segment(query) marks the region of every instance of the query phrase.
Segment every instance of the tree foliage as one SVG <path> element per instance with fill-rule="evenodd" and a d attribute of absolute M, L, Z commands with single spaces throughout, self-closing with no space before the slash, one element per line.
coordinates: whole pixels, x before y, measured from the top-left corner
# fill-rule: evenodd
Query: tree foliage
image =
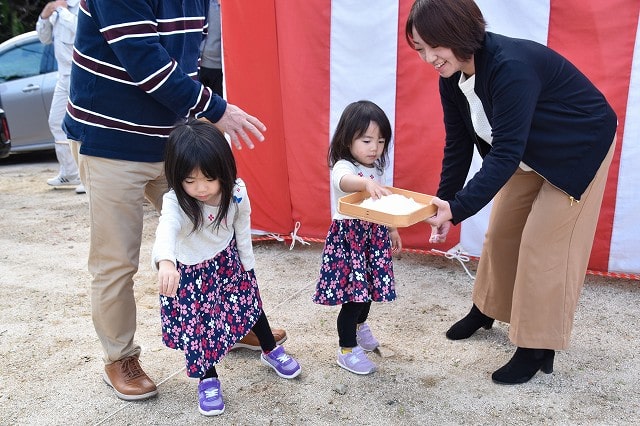
<path fill-rule="evenodd" d="M 0 0 L 0 43 L 12 37 L 35 29 L 38 16 L 42 9 L 46 4 L 48 0 Z"/>

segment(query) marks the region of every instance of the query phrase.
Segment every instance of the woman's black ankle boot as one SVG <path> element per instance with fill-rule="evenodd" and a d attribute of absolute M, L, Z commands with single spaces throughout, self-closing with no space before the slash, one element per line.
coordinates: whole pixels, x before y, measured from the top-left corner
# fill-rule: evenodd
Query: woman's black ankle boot
<path fill-rule="evenodd" d="M 547 374 L 553 373 L 553 366 L 555 351 L 548 349 L 531 349 L 518 347 L 514 355 L 509 362 L 492 374 L 492 379 L 495 383 L 502 384 L 517 384 L 524 383 L 530 380 L 539 370 Z"/>
<path fill-rule="evenodd" d="M 446 337 L 452 340 L 459 340 L 468 338 L 474 334 L 479 328 L 491 329 L 494 321 L 495 320 L 485 315 L 479 310 L 474 303 L 470 311 L 465 317 L 454 324 L 446 333 Z"/>

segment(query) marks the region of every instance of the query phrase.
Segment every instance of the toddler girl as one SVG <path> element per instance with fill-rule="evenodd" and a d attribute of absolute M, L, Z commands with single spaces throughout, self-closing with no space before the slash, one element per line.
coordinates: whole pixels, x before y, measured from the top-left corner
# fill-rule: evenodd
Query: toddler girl
<path fill-rule="evenodd" d="M 320 275 L 313 301 L 323 305 L 342 305 L 337 320 L 337 329 L 340 347 L 337 354 L 337 365 L 356 374 L 369 374 L 376 370 L 376 366 L 363 351 L 374 351 L 379 344 L 366 322 L 372 301 L 380 302 L 391 301 L 396 299 L 392 259 L 392 253 L 401 250 L 401 239 L 396 229 L 343 215 L 335 211 L 324 246 Z M 347 106 L 340 119 L 330 145 L 328 159 L 336 202 L 342 196 L 359 191 L 367 191 L 374 199 L 391 193 L 382 183 L 392 131 L 389 121 L 382 109 L 370 101 L 358 101 Z"/>
<path fill-rule="evenodd" d="M 154 265 L 158 270 L 163 342 L 166 346 L 184 351 L 188 377 L 199 378 L 199 412 L 207 416 L 221 414 L 225 408 L 217 372 L 215 366 L 226 354 L 236 342 L 252 330 L 258 337 L 262 349 L 261 360 L 281 377 L 290 379 L 299 375 L 301 371 L 299 364 L 285 353 L 284 348 L 277 345 L 264 312 L 254 271 L 255 260 L 252 248 L 250 221 L 250 203 L 244 183 L 237 176 L 236 164 L 230 147 L 222 133 L 210 123 L 198 120 L 177 127 L 171 134 L 166 147 L 165 172 L 170 191 L 165 194 L 152 255 Z"/>

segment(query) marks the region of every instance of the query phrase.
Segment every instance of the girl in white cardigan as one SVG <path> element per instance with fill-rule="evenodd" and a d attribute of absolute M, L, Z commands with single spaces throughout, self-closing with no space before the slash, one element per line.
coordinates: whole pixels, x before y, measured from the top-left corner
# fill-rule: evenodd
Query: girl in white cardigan
<path fill-rule="evenodd" d="M 290 379 L 299 375 L 301 371 L 299 364 L 286 354 L 283 347 L 277 345 L 264 312 L 254 271 L 255 259 L 252 248 L 249 198 L 243 181 L 237 178 L 237 168 L 231 149 L 222 133 L 210 123 L 196 120 L 179 126 L 171 133 L 166 147 L 165 172 L 170 191 L 164 195 L 163 206 L 152 254 L 153 264 L 158 270 L 163 342 L 166 346 L 184 351 L 188 376 L 199 378 L 199 411 L 205 415 L 218 415 L 225 410 L 215 365 L 222 359 L 235 343 L 251 330 L 257 335 L 262 349 L 261 360 L 281 377 Z"/>

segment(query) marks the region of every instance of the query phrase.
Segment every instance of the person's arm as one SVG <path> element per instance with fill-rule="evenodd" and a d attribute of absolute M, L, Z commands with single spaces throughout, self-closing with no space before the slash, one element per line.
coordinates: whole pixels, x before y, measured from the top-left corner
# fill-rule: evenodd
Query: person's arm
<path fill-rule="evenodd" d="M 233 232 L 235 232 L 236 242 L 240 259 L 246 271 L 254 270 L 255 264 L 255 256 L 253 250 L 252 244 L 251 223 L 250 219 L 251 209 L 249 198 L 244 182 L 239 178 L 234 188 L 234 199 L 229 209 L 236 209 L 235 216 L 233 222 Z"/>
<path fill-rule="evenodd" d="M 177 257 L 176 248 L 178 235 L 183 225 L 183 221 L 180 214 L 181 210 L 178 202 L 175 196 L 172 192 L 168 192 L 163 197 L 163 204 L 161 213 L 156 230 L 154 243 L 152 249 L 152 267 L 157 270 L 161 260 L 169 260 L 175 263 Z"/>
<path fill-rule="evenodd" d="M 77 26 L 77 14 L 71 12 L 68 7 L 66 0 L 63 0 L 64 5 L 55 9 L 58 14 L 58 20 L 55 24 L 65 28 L 69 34 L 75 34 Z"/>
<path fill-rule="evenodd" d="M 394 253 L 398 253 L 401 251 L 402 247 L 402 243 L 401 238 L 397 229 L 398 228 L 389 228 L 390 237 L 391 241 L 392 252 Z"/>
<path fill-rule="evenodd" d="M 368 192 L 373 199 L 377 199 L 385 195 L 390 195 L 391 191 L 384 186 L 371 179 L 353 174 L 345 174 L 340 181 L 340 186 L 341 190 L 348 193 L 353 192 L 364 191 Z"/>
<path fill-rule="evenodd" d="M 209 120 L 222 130 L 228 133 L 236 148 L 240 148 L 239 139 L 243 139 L 249 148 L 253 146 L 249 134 L 260 140 L 264 139 L 262 132 L 267 129 L 259 120 L 235 106 L 231 105 L 183 71 L 176 59 L 171 57 L 160 41 L 159 24 L 153 8 L 153 2 L 142 0 L 96 0 L 91 3 L 91 16 L 122 66 L 135 84 L 160 103 L 181 117 L 193 116 Z M 195 45 L 186 47 L 194 49 L 196 61 L 200 41 L 194 41 Z M 185 40 L 194 36 L 185 32 Z"/>
<path fill-rule="evenodd" d="M 58 13 L 57 9 L 67 8 L 66 0 L 49 1 L 43 8 L 38 18 L 36 25 L 36 31 L 40 40 L 43 44 L 51 44 L 53 41 L 53 26 L 49 19 L 53 13 Z"/>
<path fill-rule="evenodd" d="M 168 193 L 164 195 L 162 211 L 156 231 L 156 236 L 152 250 L 152 267 L 157 270 L 157 280 L 159 293 L 164 296 L 175 297 L 180 281 L 180 274 L 176 267 L 176 245 L 177 237 L 182 225 L 180 217 L 180 207 L 176 198 Z"/>
<path fill-rule="evenodd" d="M 367 191 L 372 198 L 377 199 L 384 195 L 390 195 L 391 191 L 384 186 L 369 178 L 360 176 L 357 174 L 357 170 L 355 166 L 346 160 L 339 160 L 333 167 L 331 173 L 331 178 L 335 186 L 341 191 L 345 193 L 350 193 L 362 191 Z"/>
<path fill-rule="evenodd" d="M 439 80 L 439 91 L 443 112 L 445 131 L 445 143 L 439 185 L 436 194 L 439 198 L 447 200 L 453 198 L 464 186 L 467 175 L 471 165 L 475 147 L 474 143 L 476 135 L 469 133 L 464 114 L 468 114 L 468 110 L 463 110 L 467 105 L 463 95 L 458 88 L 457 77 Z"/>
<path fill-rule="evenodd" d="M 475 136 L 469 133 L 458 97 L 463 96 L 458 90 L 456 76 L 449 79 L 439 78 L 439 89 L 444 118 L 445 130 L 445 144 L 439 186 L 432 203 L 438 208 L 435 215 L 425 220 L 431 227 L 430 243 L 441 243 L 445 242 L 449 231 L 452 225 L 452 216 L 449 203 L 445 200 L 454 198 L 456 193 L 464 187 L 465 180 L 471 165 L 473 153 L 475 148 L 474 141 Z"/>

